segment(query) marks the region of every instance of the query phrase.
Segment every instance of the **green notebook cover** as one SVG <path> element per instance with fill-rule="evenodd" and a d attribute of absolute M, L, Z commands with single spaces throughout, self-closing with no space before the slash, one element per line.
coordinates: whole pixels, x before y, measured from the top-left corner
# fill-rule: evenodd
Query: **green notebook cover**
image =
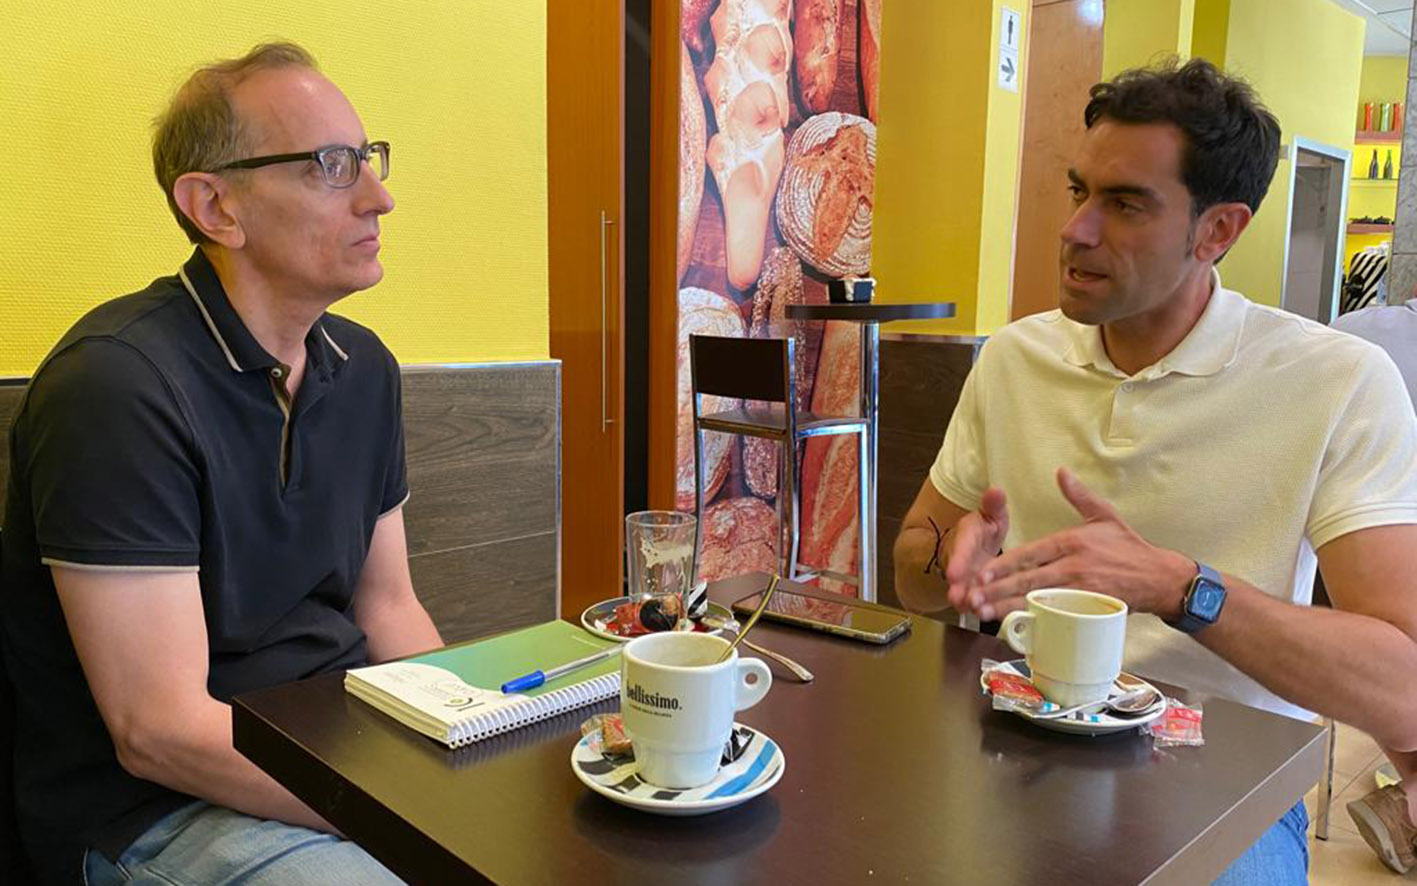
<path fill-rule="evenodd" d="M 445 648 L 407 659 L 407 661 L 435 666 L 451 672 L 464 682 L 483 689 L 499 690 L 504 683 L 537 670 L 545 671 L 620 644 L 615 641 L 599 637 L 570 622 L 558 620 L 492 637 Z M 620 671 L 620 657 L 612 656 L 605 660 L 571 672 L 542 686 L 520 694 L 535 697 L 584 680 Z"/>

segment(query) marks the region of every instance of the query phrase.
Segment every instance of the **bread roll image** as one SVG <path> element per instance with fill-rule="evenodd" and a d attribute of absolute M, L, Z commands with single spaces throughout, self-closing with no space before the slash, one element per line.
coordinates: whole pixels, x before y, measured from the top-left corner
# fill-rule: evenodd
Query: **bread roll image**
<path fill-rule="evenodd" d="M 843 0 L 796 0 L 794 10 L 793 46 L 794 50 L 794 72 L 800 102 L 807 116 L 827 111 L 836 84 L 840 46 L 839 35 Z"/>
<path fill-rule="evenodd" d="M 861 81 L 867 115 L 872 122 L 877 122 L 881 21 L 883 0 L 858 0 L 858 56 Z"/>
<path fill-rule="evenodd" d="M 676 284 L 682 280 L 690 262 L 698 221 L 705 173 L 706 119 L 701 92 L 685 45 L 681 42 L 680 50 L 681 68 L 679 132 L 679 197 Z"/>
<path fill-rule="evenodd" d="M 682 41 L 696 53 L 702 53 L 706 47 L 704 37 L 704 28 L 710 11 L 716 0 L 678 0 L 681 4 L 680 28 Z"/>
<path fill-rule="evenodd" d="M 810 117 L 796 131 L 787 152 L 786 167 L 776 205 L 777 222 L 783 237 L 803 261 L 830 277 L 862 276 L 870 270 L 876 130 L 870 120 L 854 115 L 830 112 Z"/>
<path fill-rule="evenodd" d="M 718 131 L 709 139 L 706 162 L 714 177 L 724 207 L 726 271 L 730 285 L 741 292 L 750 288 L 760 272 L 772 202 L 782 173 L 785 151 L 783 129 L 789 119 L 787 76 L 792 56 L 792 42 L 788 27 L 791 0 L 723 0 L 709 19 L 715 42 L 715 57 L 704 77 L 705 90 L 713 108 Z"/>
<path fill-rule="evenodd" d="M 695 334 L 735 337 L 743 337 L 746 331 L 741 312 L 735 303 L 723 295 L 705 289 L 687 287 L 680 290 L 678 296 L 679 320 L 677 362 L 677 385 L 678 391 L 676 471 L 676 510 L 693 512 L 695 505 L 695 466 L 689 347 L 689 336 Z M 709 502 L 723 484 L 729 471 L 731 445 L 737 438 L 719 433 L 706 433 L 704 453 L 705 503 Z M 740 406 L 740 400 L 706 395 L 701 406 L 706 413 L 735 409 Z"/>
<path fill-rule="evenodd" d="M 772 507 L 752 495 L 723 499 L 706 508 L 703 518 L 703 546 L 699 553 L 697 576 L 700 581 L 713 581 L 750 572 L 773 573 L 777 571 L 778 524 L 776 514 Z"/>

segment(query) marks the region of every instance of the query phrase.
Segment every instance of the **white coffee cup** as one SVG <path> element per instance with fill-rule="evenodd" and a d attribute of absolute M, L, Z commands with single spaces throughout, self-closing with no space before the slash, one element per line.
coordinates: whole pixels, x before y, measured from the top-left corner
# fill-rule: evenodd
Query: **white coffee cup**
<path fill-rule="evenodd" d="M 999 634 L 1014 650 L 1026 656 L 1034 684 L 1047 699 L 1065 708 L 1104 700 L 1121 670 L 1128 608 L 1125 602 L 1111 596 L 1083 590 L 1051 588 L 1036 590 L 1027 594 L 1027 609 L 1008 613 L 1002 622 Z"/>
<path fill-rule="evenodd" d="M 736 711 L 752 707 L 764 697 L 772 684 L 771 671 L 756 658 L 739 659 L 736 650 L 723 662 L 718 661 L 730 643 L 710 634 L 683 632 L 662 632 L 639 637 L 628 643 L 622 654 L 621 704 L 624 726 L 632 742 L 639 775 L 643 781 L 660 787 L 685 789 L 711 782 L 719 768 L 723 748 L 730 735 Z"/>

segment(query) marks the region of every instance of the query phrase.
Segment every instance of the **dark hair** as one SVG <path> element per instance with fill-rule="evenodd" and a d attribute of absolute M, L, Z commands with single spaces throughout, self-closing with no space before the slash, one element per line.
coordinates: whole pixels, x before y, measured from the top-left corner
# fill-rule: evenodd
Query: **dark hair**
<path fill-rule="evenodd" d="M 1084 120 L 1089 130 L 1102 118 L 1125 124 L 1172 123 L 1186 137 L 1180 177 L 1190 194 L 1195 216 L 1217 203 L 1242 202 L 1257 212 L 1277 167 L 1281 135 L 1280 124 L 1245 81 L 1221 72 L 1208 60 L 1195 58 L 1182 65 L 1174 58 L 1156 66 L 1125 71 L 1112 80 L 1092 86 Z"/>

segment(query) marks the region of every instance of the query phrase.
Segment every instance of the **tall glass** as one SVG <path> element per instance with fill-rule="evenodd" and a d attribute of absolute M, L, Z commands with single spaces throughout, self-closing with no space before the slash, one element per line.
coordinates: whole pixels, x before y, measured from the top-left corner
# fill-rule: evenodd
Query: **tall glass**
<path fill-rule="evenodd" d="M 670 511 L 642 511 L 626 516 L 626 552 L 629 595 L 638 600 L 673 597 L 681 605 L 692 585 L 695 562 L 696 519 L 693 515 Z M 675 607 L 673 611 L 682 612 L 682 608 Z"/>

